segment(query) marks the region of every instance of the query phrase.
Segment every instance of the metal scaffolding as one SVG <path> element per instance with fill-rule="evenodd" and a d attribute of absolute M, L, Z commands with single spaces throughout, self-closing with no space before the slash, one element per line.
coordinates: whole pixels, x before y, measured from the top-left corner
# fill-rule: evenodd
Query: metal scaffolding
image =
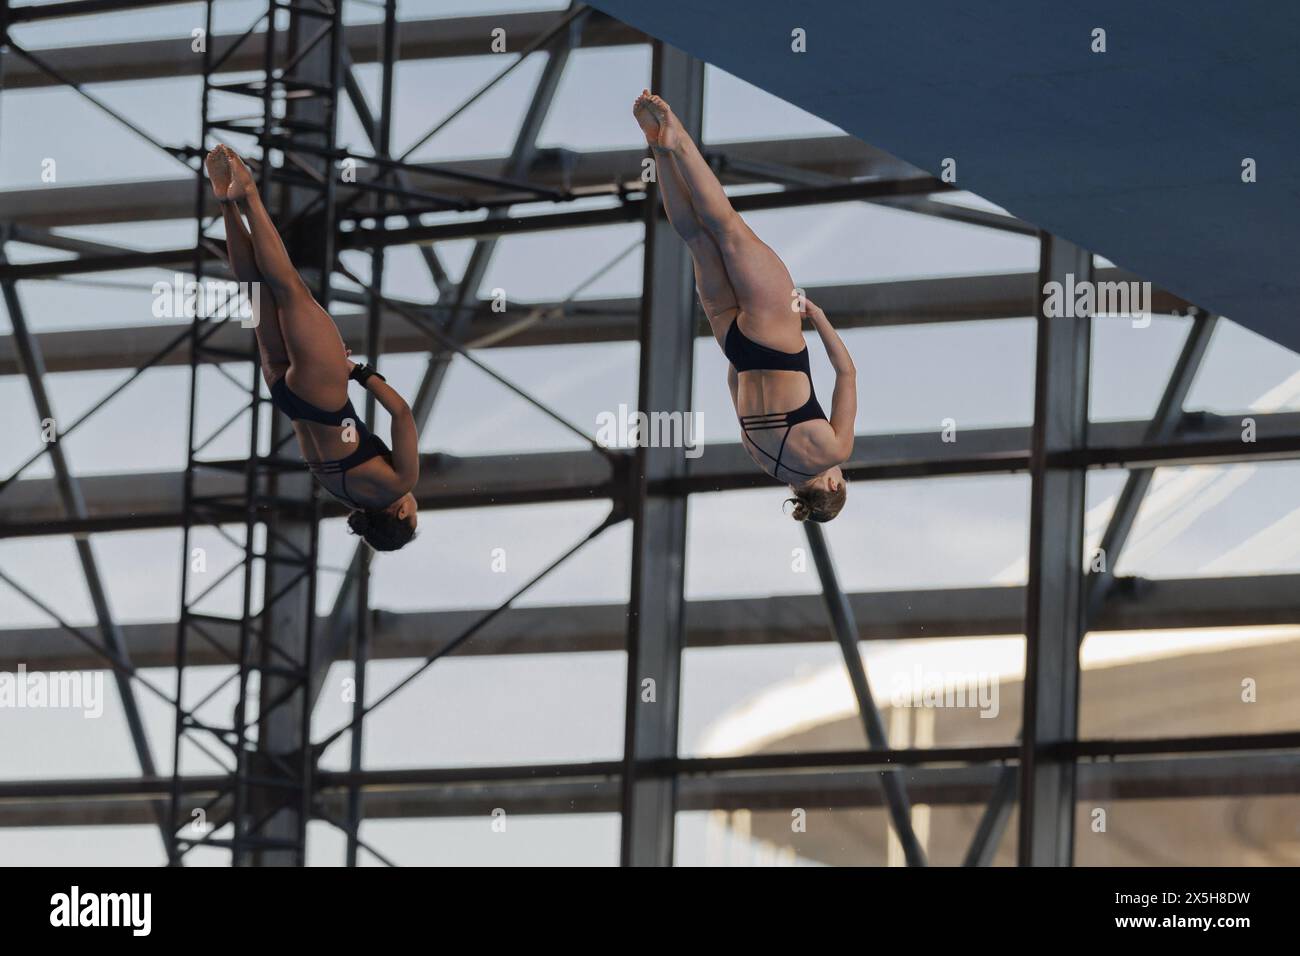
<path fill-rule="evenodd" d="M 968 276 L 808 290 L 850 327 L 1038 315 L 1034 427 L 968 431 L 959 449 L 909 435 L 861 436 L 845 474 L 858 481 L 1019 472 L 1032 483 L 1027 586 L 888 594 L 846 594 L 820 526 L 806 526 L 823 598 L 787 599 L 779 623 L 762 602 L 688 602 L 684 583 L 688 496 L 763 485 L 738 444 L 712 447 L 707 460 L 688 461 L 680 448 L 610 449 L 480 360 L 480 348 L 636 339 L 640 347 L 638 407 L 648 412 L 690 407 L 694 340 L 705 333 L 687 250 L 666 225 L 653 184 L 639 182 L 639 151 L 582 154 L 543 148 L 538 138 L 574 48 L 650 43 L 653 81 L 701 143 L 705 64 L 576 2 L 563 12 L 402 22 L 390 0 L 377 24 L 345 25 L 343 0 L 274 0 L 241 34 L 213 34 L 215 0 L 205 0 L 205 53 L 182 63 L 149 42 L 45 51 L 27 50 L 12 32 L 42 20 L 160 5 L 168 0 L 79 0 L 29 7 L 0 2 L 5 12 L 0 91 L 63 84 L 189 168 L 195 180 L 93 195 L 81 186 L 39 205 L 20 191 L 0 195 L 2 238 L 75 255 L 13 265 L 0 249 L 0 285 L 13 330 L 0 344 L 0 374 L 24 374 L 39 417 L 53 420 L 45 372 L 130 368 L 128 377 L 0 483 L 0 537 L 73 535 L 99 633 L 79 629 L 0 569 L 0 579 L 48 616 L 55 626 L 7 632 L 34 665 L 112 669 L 141 771 L 137 779 L 0 782 L 0 826 L 69 822 L 71 803 L 96 796 L 79 821 L 156 823 L 173 866 L 197 848 L 225 850 L 232 865 L 303 865 L 309 821 L 324 821 L 346 835 L 346 863 L 394 862 L 362 839 L 366 819 L 478 813 L 508 797 L 523 812 L 619 812 L 624 865 L 672 865 L 678 812 L 735 807 L 788 808 L 794 800 L 883 808 L 909 866 L 928 862 L 912 821 L 912 804 L 987 804 L 965 862 L 989 865 L 1015 808 L 1022 865 L 1069 865 L 1077 794 L 1121 782 L 1150 795 L 1212 793 L 1248 771 L 1259 793 L 1296 793 L 1300 733 L 1135 741 L 1078 740 L 1078 646 L 1091 628 L 1299 622 L 1293 575 L 1234 582 L 1152 582 L 1142 593 L 1112 572 L 1157 465 L 1300 458 L 1300 415 L 1259 414 L 1257 442 L 1242 444 L 1233 421 L 1183 410 L 1217 318 L 1198 313 L 1153 420 L 1090 424 L 1087 406 L 1091 318 L 1048 319 L 1038 290 L 1054 277 L 1092 275 L 1092 254 L 1009 217 L 934 200 L 951 187 L 844 136 L 792 150 L 775 143 L 703 145 L 723 181 L 776 187 L 735 197 L 740 212 L 860 201 L 1040 239 L 1039 275 Z M 294 457 L 289 424 L 268 409 L 251 334 L 234 316 L 196 315 L 188 328 L 32 334 L 19 299 L 21 282 L 138 268 L 185 269 L 196 282 L 227 280 L 202 158 L 219 141 L 248 154 L 293 257 L 318 298 L 375 365 L 395 351 L 428 355 L 412 408 L 423 433 L 454 359 L 472 366 L 583 439 L 586 450 L 515 456 L 426 456 L 417 495 L 426 509 L 600 499 L 610 512 L 495 608 L 375 616 L 367 549 L 356 547 L 330 610 L 317 614 L 320 520 L 338 515 Z M 449 653 L 515 653 L 488 625 L 529 636 L 529 652 L 627 650 L 623 759 L 579 764 L 368 771 L 361 742 L 366 718 Z M 682 652 L 691 645 L 835 640 L 841 650 L 867 745 L 856 750 L 688 759 L 678 753 Z M 892 748 L 860 659 L 860 641 L 1024 632 L 1027 655 L 1022 742 L 998 747 Z M 640 222 L 644 240 L 599 265 L 593 280 L 639 247 L 644 250 L 640 297 L 580 302 L 581 285 L 563 301 L 526 303 L 524 316 L 497 317 L 478 296 L 498 242 L 506 235 Z M 77 477 L 59 443 L 149 370 L 179 363 L 190 365 L 186 470 L 176 474 Z M 147 528 L 183 529 L 181 612 L 174 628 L 115 623 L 88 538 L 94 533 Z M 478 53 L 490 28 L 504 23 L 517 56 L 400 155 L 392 149 L 396 67 L 403 59 Z M 411 154 L 532 55 L 546 59 L 508 155 L 491 161 L 421 164 Z M 515 602 L 594 538 L 626 520 L 632 525 L 630 602 L 579 609 L 516 609 Z M 87 84 L 183 73 L 202 76 L 200 141 L 164 145 L 100 99 Z M 62 236 L 50 229 L 78 223 L 162 219 L 184 207 L 197 223 L 195 246 L 146 253 Z M 1097 574 L 1083 567 L 1083 493 L 1089 470 L 1124 467 L 1130 473 L 1102 543 L 1110 562 Z M 386 251 L 416 245 L 438 296 L 428 303 L 385 294 Z M 357 694 L 348 721 L 321 735 L 311 719 L 330 665 L 350 661 Z M 137 691 L 166 700 L 175 715 L 170 777 L 155 764 L 138 710 Z M 395 657 L 415 662 L 405 677 L 377 696 L 367 691 L 367 664 Z M 214 375 L 240 391 L 215 431 L 200 430 Z M 338 146 L 337 121 L 348 103 L 371 144 L 364 155 Z M 189 572 L 196 553 L 227 548 L 232 559 L 202 588 Z M 459 282 L 448 277 L 438 244 L 470 238 L 474 246 Z M 234 459 L 208 453 L 219 437 L 245 428 L 248 454 Z M 206 602 L 228 581 L 238 590 L 238 614 L 210 611 Z M 339 740 L 348 742 L 347 771 L 322 771 L 319 757 Z M 378 102 L 369 102 L 355 71 L 359 62 L 379 65 Z M 175 668 L 173 694 L 139 674 L 142 666 Z M 214 688 L 192 679 L 196 668 L 223 665 L 231 674 Z M 1156 311 L 1188 310 L 1192 305 L 1158 289 Z M 76 649 L 45 650 L 56 630 L 77 638 Z M 54 478 L 22 477 L 48 454 Z"/>

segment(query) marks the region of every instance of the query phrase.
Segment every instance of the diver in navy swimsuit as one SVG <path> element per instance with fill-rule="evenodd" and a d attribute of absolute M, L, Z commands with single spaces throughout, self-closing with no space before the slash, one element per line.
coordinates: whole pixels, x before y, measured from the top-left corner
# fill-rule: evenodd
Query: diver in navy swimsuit
<path fill-rule="evenodd" d="M 666 102 L 644 90 L 632 109 L 655 156 L 659 189 L 669 220 L 691 251 L 701 304 L 731 366 L 727 377 L 742 432 L 742 443 L 761 469 L 792 488 L 795 520 L 830 521 L 845 503 L 846 487 L 840 464 L 851 458 L 857 405 L 856 370 L 849 352 L 821 309 L 800 294 L 782 260 L 754 234 L 733 207 L 713 172 Z M 809 370 L 809 353 L 802 334 L 802 317 L 810 319 L 827 352 L 836 377 L 829 418 L 816 398 Z"/>
<path fill-rule="evenodd" d="M 371 366 L 353 364 L 331 317 L 317 302 L 294 267 L 258 193 L 254 179 L 240 158 L 229 147 L 219 146 L 209 153 L 204 163 L 224 216 L 228 259 L 239 282 L 259 282 L 255 329 L 263 376 L 269 388 L 273 405 L 289 417 L 309 469 L 329 493 L 351 509 L 348 526 L 376 550 L 396 550 L 412 539 L 418 519 L 417 502 L 411 493 L 419 474 L 418 434 L 410 407 Z M 391 417 L 392 450 L 368 429 L 347 395 L 350 379 L 372 392 Z M 246 228 L 239 204 L 249 219 Z"/>

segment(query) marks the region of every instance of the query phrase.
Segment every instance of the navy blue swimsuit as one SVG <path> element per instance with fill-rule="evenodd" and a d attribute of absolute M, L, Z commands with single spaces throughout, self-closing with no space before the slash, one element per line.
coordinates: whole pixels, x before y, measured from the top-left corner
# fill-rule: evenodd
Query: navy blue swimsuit
<path fill-rule="evenodd" d="M 343 407 L 335 412 L 325 411 L 296 395 L 288 386 L 285 375 L 270 387 L 271 403 L 293 420 L 305 420 L 328 426 L 343 427 L 349 419 L 358 430 L 358 449 L 342 459 L 333 461 L 307 462 L 309 470 L 316 476 L 339 475 L 341 492 L 335 496 L 359 510 L 365 507 L 353 501 L 347 493 L 346 472 L 375 457 L 388 456 L 390 452 L 385 442 L 369 430 L 349 399 Z"/>
<path fill-rule="evenodd" d="M 814 477 L 815 473 L 806 473 L 782 464 L 782 458 L 786 442 L 794 426 L 803 422 L 827 418 L 816 397 L 811 377 L 808 347 L 797 353 L 783 352 L 757 343 L 745 336 L 734 319 L 724 339 L 724 354 L 737 373 L 755 370 L 777 370 L 802 372 L 808 379 L 810 392 L 809 399 L 800 407 L 790 412 L 742 416 L 739 419 L 742 430 L 748 437 L 750 432 L 782 428 L 786 431 L 777 454 L 773 456 L 750 438 L 751 445 L 774 463 L 774 476 L 779 479 L 779 470 L 784 467 L 788 472 L 806 477 Z"/>

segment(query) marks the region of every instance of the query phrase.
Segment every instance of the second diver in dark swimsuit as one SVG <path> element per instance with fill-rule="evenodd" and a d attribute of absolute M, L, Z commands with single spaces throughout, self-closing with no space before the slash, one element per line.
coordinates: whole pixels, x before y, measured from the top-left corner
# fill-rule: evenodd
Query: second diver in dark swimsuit
<path fill-rule="evenodd" d="M 263 376 L 274 405 L 291 419 L 305 460 L 321 486 L 350 509 L 348 526 L 376 550 L 397 550 L 412 539 L 418 519 L 418 505 L 411 491 L 419 476 L 418 433 L 408 404 L 372 367 L 351 362 L 334 321 L 315 299 L 292 263 L 247 167 L 229 147 L 217 146 L 204 162 L 224 219 L 228 260 L 236 278 L 254 288 L 254 326 Z M 390 415 L 392 449 L 369 431 L 348 396 L 349 381 L 359 382 Z"/>

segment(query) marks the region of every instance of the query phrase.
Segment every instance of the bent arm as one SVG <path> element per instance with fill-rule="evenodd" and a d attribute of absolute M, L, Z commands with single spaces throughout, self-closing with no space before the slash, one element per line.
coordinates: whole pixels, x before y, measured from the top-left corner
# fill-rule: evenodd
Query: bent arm
<path fill-rule="evenodd" d="M 418 480 L 419 466 L 418 432 L 413 414 L 408 404 L 397 391 L 376 375 L 372 375 L 366 380 L 365 388 L 375 396 L 377 402 L 388 412 L 391 418 L 390 433 L 394 469 L 406 491 L 412 490 Z"/>
<path fill-rule="evenodd" d="M 850 460 L 853 451 L 857 401 L 856 371 L 837 372 L 835 388 L 832 395 L 832 410 L 830 418 L 830 424 L 835 434 L 837 464 Z"/>
<path fill-rule="evenodd" d="M 839 335 L 831 325 L 824 312 L 810 300 L 805 298 L 803 315 L 809 318 L 820 338 L 837 375 L 845 374 L 856 375 L 856 371 L 851 354 Z"/>
<path fill-rule="evenodd" d="M 856 368 L 850 352 L 821 309 L 806 298 L 804 314 L 809 317 L 823 344 L 836 375 L 836 380 L 832 398 L 831 426 L 836 438 L 835 452 L 840 462 L 848 460 L 852 455 L 857 406 Z"/>

